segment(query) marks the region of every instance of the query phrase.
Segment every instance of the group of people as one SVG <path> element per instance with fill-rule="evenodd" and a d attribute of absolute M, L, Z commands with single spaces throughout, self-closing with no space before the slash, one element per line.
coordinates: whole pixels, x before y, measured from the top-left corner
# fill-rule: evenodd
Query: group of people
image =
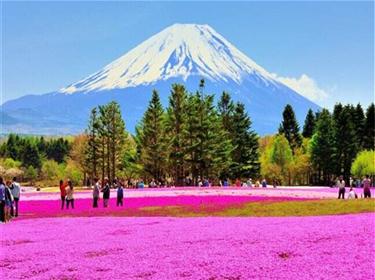
<path fill-rule="evenodd" d="M 100 193 L 103 193 L 102 198 L 103 196 L 103 207 L 106 208 L 109 206 L 110 192 L 111 187 L 117 189 L 117 199 L 116 206 L 123 206 L 124 191 L 123 190 L 124 186 L 123 182 L 116 179 L 111 184 L 108 178 L 104 178 L 103 183 L 97 178 L 95 178 L 93 183 L 93 208 L 98 208 L 98 204 L 100 197 Z M 63 210 L 65 205 L 68 210 L 70 205 L 73 210 L 74 208 L 74 189 L 71 180 L 64 181 L 60 179 L 60 186 L 61 206 L 61 210 Z"/>
<path fill-rule="evenodd" d="M 98 208 L 98 202 L 100 198 L 100 192 L 104 193 L 103 194 L 103 208 L 107 208 L 109 204 L 111 186 L 117 190 L 116 192 L 117 194 L 116 206 L 123 206 L 124 190 L 123 190 L 125 185 L 123 181 L 115 179 L 111 184 L 108 178 L 104 178 L 104 181 L 102 182 L 97 178 L 94 179 L 93 192 L 93 208 Z"/>
<path fill-rule="evenodd" d="M 348 199 L 354 199 L 358 198 L 358 194 L 355 192 L 355 188 L 358 187 L 362 187 L 363 189 L 363 197 L 366 198 L 371 198 L 371 189 L 370 191 L 371 185 L 371 180 L 367 174 L 363 180 L 362 180 L 361 184 L 353 186 L 353 184 L 350 184 L 350 189 L 348 195 Z M 345 199 L 346 188 L 346 183 L 343 178 L 343 176 L 340 176 L 336 183 L 336 185 L 338 188 L 338 199 Z"/>
<path fill-rule="evenodd" d="M 20 184 L 17 182 L 17 178 L 15 177 L 10 181 L 4 182 L 3 178 L 0 176 L 0 221 L 3 223 L 9 222 L 13 217 L 18 217 L 19 211 L 19 202 L 21 190 Z"/>

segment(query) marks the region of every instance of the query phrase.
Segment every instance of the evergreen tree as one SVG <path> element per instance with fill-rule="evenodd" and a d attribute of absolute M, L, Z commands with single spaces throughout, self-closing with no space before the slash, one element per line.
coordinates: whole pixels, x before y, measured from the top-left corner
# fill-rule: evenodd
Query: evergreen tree
<path fill-rule="evenodd" d="M 21 155 L 22 163 L 24 167 L 27 167 L 31 166 L 37 169 L 41 168 L 41 160 L 39 152 L 37 146 L 30 141 L 26 141 L 23 147 L 22 146 Z"/>
<path fill-rule="evenodd" d="M 47 144 L 43 136 L 41 136 L 37 144 L 38 149 L 41 155 L 44 154 L 42 155 L 46 155 L 47 145 Z"/>
<path fill-rule="evenodd" d="M 365 117 L 364 112 L 362 106 L 358 103 L 356 107 L 353 110 L 352 115 L 354 126 L 355 134 L 356 136 L 356 140 L 358 147 L 359 150 L 362 150 L 364 146 L 365 123 Z"/>
<path fill-rule="evenodd" d="M 315 117 L 313 111 L 310 109 L 309 109 L 306 117 L 302 133 L 303 137 L 307 138 L 311 138 L 314 132 L 315 122 Z"/>
<path fill-rule="evenodd" d="M 189 166 L 190 171 L 194 186 L 197 185 L 200 174 L 200 170 L 201 150 L 201 137 L 202 135 L 201 130 L 202 128 L 200 111 L 201 107 L 201 100 L 199 94 L 189 94 L 187 100 L 186 123 L 186 136 L 187 140 L 186 147 L 186 160 Z"/>
<path fill-rule="evenodd" d="M 373 150 L 374 150 L 375 146 L 375 142 L 374 144 L 375 138 L 375 107 L 373 102 L 367 109 L 366 112 L 366 118 L 364 126 L 364 130 L 363 145 L 364 149 Z"/>
<path fill-rule="evenodd" d="M 227 132 L 231 134 L 233 131 L 233 117 L 235 106 L 229 94 L 230 93 L 228 93 L 224 91 L 222 94 L 220 99 L 218 103 L 218 110 L 222 120 L 223 125 Z"/>
<path fill-rule="evenodd" d="M 59 163 L 61 163 L 65 161 L 66 157 L 69 153 L 70 149 L 70 145 L 68 141 L 62 138 L 57 138 L 59 139 L 52 139 L 47 143 L 46 150 L 46 154 L 48 159 L 52 159 Z"/>
<path fill-rule="evenodd" d="M 330 182 L 330 178 L 334 171 L 333 161 L 335 152 L 334 129 L 332 118 L 328 110 L 323 109 L 320 114 L 316 127 L 314 134 L 311 141 L 311 159 L 314 166 L 318 171 L 318 176 L 319 182 L 323 179 L 324 184 L 328 185 Z"/>
<path fill-rule="evenodd" d="M 171 94 L 169 98 L 169 105 L 167 109 L 166 128 L 167 137 L 169 138 L 168 148 L 168 155 L 170 167 L 174 170 L 172 173 L 175 180 L 175 185 L 182 185 L 185 175 L 185 163 L 186 138 L 187 130 L 186 132 L 187 122 L 187 94 L 186 90 L 184 86 L 179 84 L 173 84 L 172 87 Z"/>
<path fill-rule="evenodd" d="M 139 141 L 140 162 L 141 162 L 147 175 L 157 180 L 160 180 L 164 178 L 165 161 L 166 156 L 165 151 L 165 146 L 163 142 L 165 138 L 164 135 L 163 119 L 164 111 L 158 93 L 155 89 L 152 94 L 152 97 L 147 110 L 144 115 L 140 126 L 137 130 Z"/>
<path fill-rule="evenodd" d="M 279 134 L 284 134 L 284 135 L 288 141 L 290 146 L 290 148 L 291 146 L 293 153 L 296 148 L 301 146 L 302 142 L 302 140 L 301 136 L 299 132 L 299 126 L 297 121 L 295 115 L 294 111 L 291 105 L 287 104 L 283 112 L 283 119 L 281 124 L 280 125 L 279 130 Z"/>
<path fill-rule="evenodd" d="M 88 139 L 87 144 L 85 150 L 85 160 L 88 171 L 89 169 L 90 177 L 94 178 L 98 176 L 98 172 L 97 167 L 98 169 L 99 146 L 100 145 L 99 140 L 99 123 L 97 113 L 97 107 L 93 108 L 90 114 L 89 122 L 88 127 L 86 131 L 87 136 L 88 134 Z"/>
<path fill-rule="evenodd" d="M 20 143 L 18 135 L 12 134 L 13 133 L 9 134 L 6 146 L 6 156 L 16 160 L 20 159 L 19 151 L 20 147 Z"/>
<path fill-rule="evenodd" d="M 121 115 L 121 111 L 120 107 L 118 103 L 113 101 L 108 104 L 109 121 L 110 120 L 108 129 L 109 135 L 109 151 L 110 155 L 111 167 L 110 178 L 113 180 L 116 176 L 116 171 L 121 162 L 123 153 L 124 146 L 126 139 L 127 135 L 125 129 L 125 123 Z"/>
<path fill-rule="evenodd" d="M 349 182 L 350 173 L 351 165 L 358 151 L 358 149 L 354 127 L 352 110 L 350 105 L 343 107 L 338 104 L 336 110 L 334 110 L 334 114 L 335 150 L 335 156 L 334 161 L 335 173 L 338 175 L 344 175 L 345 181 Z"/>
<path fill-rule="evenodd" d="M 221 120 L 214 106 L 214 95 L 207 95 L 203 98 L 199 93 L 197 98 L 201 100 L 201 105 L 197 108 L 201 108 L 202 116 L 202 120 L 198 135 L 199 143 L 198 157 L 200 176 L 207 178 L 218 177 L 225 169 L 229 167 L 230 161 L 230 155 L 232 151 L 232 147 L 230 139 L 222 124 Z"/>
<path fill-rule="evenodd" d="M 260 169 L 258 149 L 259 147 L 257 134 L 251 130 L 251 121 L 245 110 L 244 104 L 238 102 L 235 106 L 233 115 L 232 142 L 234 148 L 232 154 L 232 158 L 231 173 L 234 178 L 243 178 L 258 177 Z"/>

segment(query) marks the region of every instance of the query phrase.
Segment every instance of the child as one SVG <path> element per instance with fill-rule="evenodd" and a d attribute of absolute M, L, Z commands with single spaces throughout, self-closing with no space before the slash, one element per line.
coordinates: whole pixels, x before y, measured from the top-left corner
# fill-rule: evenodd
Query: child
<path fill-rule="evenodd" d="M 119 185 L 118 183 L 117 192 L 117 201 L 116 205 L 119 206 L 119 205 L 123 206 L 123 187 L 121 183 Z"/>
<path fill-rule="evenodd" d="M 348 198 L 349 199 L 356 199 L 357 197 L 357 195 L 354 190 L 352 186 L 349 191 Z"/>

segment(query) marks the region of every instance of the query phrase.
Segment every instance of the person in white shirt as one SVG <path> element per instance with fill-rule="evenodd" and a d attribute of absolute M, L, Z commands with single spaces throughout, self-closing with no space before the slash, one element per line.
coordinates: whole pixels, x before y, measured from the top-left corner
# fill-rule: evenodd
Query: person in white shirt
<path fill-rule="evenodd" d="M 11 216 L 16 217 L 18 217 L 19 209 L 20 190 L 20 185 L 17 181 L 17 179 L 15 176 L 12 181 L 12 183 L 10 187 L 11 193 L 14 199 L 14 208 L 16 209 L 11 208 Z"/>
<path fill-rule="evenodd" d="M 351 187 L 349 191 L 348 198 L 349 199 L 356 199 L 357 197 L 357 196 L 353 188 Z"/>
<path fill-rule="evenodd" d="M 343 180 L 343 176 L 341 175 L 339 179 L 336 183 L 336 185 L 339 189 L 338 199 L 340 199 L 342 196 L 342 199 L 345 199 L 345 181 Z"/>

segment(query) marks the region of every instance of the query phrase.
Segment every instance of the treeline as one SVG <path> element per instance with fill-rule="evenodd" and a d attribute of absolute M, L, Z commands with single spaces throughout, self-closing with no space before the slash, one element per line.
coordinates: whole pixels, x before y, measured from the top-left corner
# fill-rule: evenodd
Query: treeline
<path fill-rule="evenodd" d="M 335 178 L 341 174 L 349 184 L 351 175 L 359 177 L 367 174 L 371 175 L 375 174 L 374 165 L 374 157 L 370 160 L 374 147 L 374 121 L 375 115 L 373 103 L 368 107 L 365 113 L 361 105 L 343 105 L 339 103 L 335 105 L 332 115 L 326 108 L 319 112 L 308 111 L 301 134 L 292 106 L 287 105 L 283 113 L 283 118 L 278 135 L 261 138 L 261 157 L 262 175 L 282 183 L 291 185 L 295 184 L 334 185 Z M 355 166 L 352 165 L 360 151 L 361 156 Z M 357 168 L 361 165 L 367 168 Z"/>
<path fill-rule="evenodd" d="M 45 159 L 53 160 L 59 163 L 64 162 L 70 151 L 71 146 L 68 140 L 61 137 L 57 138 L 53 138 L 46 140 L 43 136 L 39 137 L 27 136 L 22 137 L 14 134 L 10 134 L 6 142 L 2 143 L 0 147 L 0 157 L 10 158 L 16 161 L 21 162 L 21 165 L 26 168 L 30 166 L 38 169 L 41 168 L 42 161 Z"/>
<path fill-rule="evenodd" d="M 243 104 L 233 102 L 228 93 L 223 93 L 218 104 L 214 104 L 214 95 L 205 94 L 204 81 L 202 80 L 197 91 L 189 94 L 183 85 L 176 84 L 172 86 L 168 107 L 164 110 L 157 91 L 153 91 L 151 100 L 142 120 L 136 129 L 136 134 L 133 139 L 127 135 L 120 114 L 119 105 L 113 102 L 105 106 L 116 106 L 116 117 L 108 118 L 108 122 L 103 121 L 103 106 L 93 109 L 87 131 L 88 139 L 86 153 L 86 164 L 92 171 L 92 176 L 105 176 L 112 180 L 117 175 L 125 172 L 142 177 L 146 180 L 153 180 L 163 182 L 170 181 L 176 185 L 197 184 L 199 179 L 208 178 L 216 181 L 221 178 L 246 178 L 259 176 L 260 166 L 258 159 L 258 137 L 251 129 L 251 121 L 244 108 Z M 131 149 L 132 139 L 135 143 L 135 149 Z M 128 146 L 128 151 L 124 151 L 124 146 Z"/>
<path fill-rule="evenodd" d="M 242 103 L 234 102 L 229 94 L 223 91 L 216 103 L 213 95 L 205 92 L 204 79 L 199 84 L 196 92 L 190 94 L 182 84 L 172 85 L 167 107 L 163 108 L 157 91 L 153 90 L 151 99 L 141 121 L 137 126 L 135 135 L 131 135 L 126 130 L 120 107 L 115 101 L 92 109 L 87 129 L 83 134 L 67 138 L 22 137 L 12 134 L 0 146 L 0 173 L 9 177 L 13 174 L 20 174 L 27 179 L 38 179 L 50 182 L 63 178 L 70 178 L 77 184 L 89 184 L 94 177 L 105 178 L 143 179 L 147 183 L 153 180 L 164 184 L 187 185 L 197 185 L 199 180 L 208 179 L 215 185 L 222 179 L 241 180 L 266 178 L 269 183 L 288 185 L 330 185 L 338 175 L 343 175 L 348 183 L 350 176 L 360 177 L 366 174 L 375 175 L 374 160 L 375 118 L 374 103 L 364 110 L 361 105 L 348 105 L 336 104 L 332 113 L 325 109 L 318 112 L 308 111 L 302 130 L 298 123 L 292 106 L 287 105 L 282 113 L 278 134 L 260 137 L 252 130 L 252 123 Z"/>
<path fill-rule="evenodd" d="M 71 142 L 67 139 L 62 137 L 54 138 L 49 138 L 30 136 L 21 136 L 13 134 L 10 134 L 7 139 L 0 146 L 0 175 L 9 178 L 16 176 L 21 179 L 33 181 L 39 178 L 46 179 L 50 177 L 52 173 L 66 174 L 65 171 L 69 171 L 69 177 L 73 178 L 72 173 L 75 173 L 72 168 L 66 168 L 67 166 L 66 162 L 69 156 L 72 147 Z"/>

